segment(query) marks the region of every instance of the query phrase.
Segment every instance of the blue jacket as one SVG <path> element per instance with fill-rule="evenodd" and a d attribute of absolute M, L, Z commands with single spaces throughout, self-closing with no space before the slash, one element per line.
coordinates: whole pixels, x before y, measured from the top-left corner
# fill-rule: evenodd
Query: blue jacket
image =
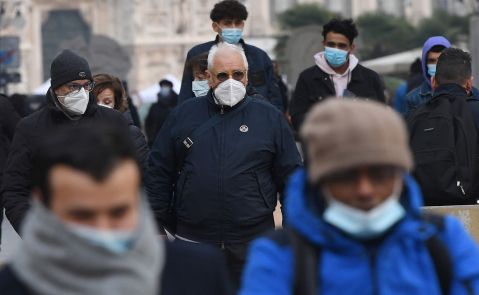
<path fill-rule="evenodd" d="M 425 80 L 420 86 L 412 90 L 407 94 L 406 99 L 406 109 L 405 113 L 403 113 L 406 118 L 413 113 L 415 109 L 422 105 L 431 100 L 434 95 L 431 88 L 430 84 Z M 479 101 L 479 90 L 473 86 L 471 97 Z"/>
<path fill-rule="evenodd" d="M 275 77 L 271 60 L 265 51 L 257 47 L 247 44 L 241 39 L 239 44 L 243 47 L 248 63 L 248 86 L 254 88 L 258 93 L 269 101 L 280 110 L 284 112 L 282 98 L 276 77 Z M 181 89 L 179 94 L 178 103 L 181 103 L 186 100 L 195 96 L 192 90 L 193 75 L 188 66 L 189 60 L 194 57 L 210 50 L 210 48 L 218 42 L 218 36 L 216 40 L 197 45 L 188 51 L 182 79 Z"/>
<path fill-rule="evenodd" d="M 287 190 L 286 201 L 286 212 L 288 216 L 288 223 L 291 228 L 311 242 L 321 247 L 321 259 L 318 271 L 318 277 L 321 294 L 363 295 L 376 294 L 440 295 L 441 291 L 437 280 L 435 268 L 424 241 L 438 232 L 437 227 L 420 219 L 421 194 L 418 186 L 410 176 L 405 176 L 405 191 L 400 199 L 407 212 L 406 217 L 395 226 L 375 249 L 368 248 L 364 244 L 341 233 L 335 228 L 327 223 L 308 205 L 305 192 L 306 174 L 302 169 L 292 176 Z M 291 294 L 293 279 L 293 262 L 292 251 L 289 245 L 281 246 L 266 238 L 262 238 L 253 242 L 244 274 L 241 295 L 259 294 L 264 295 L 272 294 L 276 295 Z M 458 295 L 465 294 L 479 294 L 479 250 L 474 242 L 457 220 L 446 216 L 444 229 L 438 236 L 448 249 L 454 268 L 450 294 Z M 466 280 L 470 282 L 472 293 L 467 292 L 465 284 Z"/>
<path fill-rule="evenodd" d="M 272 213 L 277 203 L 277 193 L 282 191 L 286 179 L 301 163 L 292 133 L 282 113 L 266 102 L 252 98 L 247 106 L 232 117 L 228 118 L 202 133 L 196 141 L 185 158 L 179 176 L 177 171 L 183 139 L 214 115 L 220 113 L 221 108 L 215 104 L 210 91 L 207 96 L 189 100 L 174 109 L 160 131 L 153 145 L 149 160 L 149 172 L 147 176 L 146 186 L 150 202 L 160 225 L 175 226 L 166 220 L 169 205 L 172 199 L 174 184 L 176 188 L 175 195 L 177 235 L 194 240 L 212 243 L 249 241 L 261 233 L 274 227 Z M 230 108 L 224 107 L 224 112 L 230 112 Z M 239 107 L 245 100 L 233 107 Z"/>

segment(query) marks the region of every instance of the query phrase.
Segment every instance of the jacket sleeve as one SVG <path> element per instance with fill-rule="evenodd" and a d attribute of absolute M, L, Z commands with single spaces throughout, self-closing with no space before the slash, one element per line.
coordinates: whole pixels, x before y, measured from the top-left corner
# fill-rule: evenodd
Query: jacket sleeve
<path fill-rule="evenodd" d="M 181 84 L 180 92 L 178 96 L 178 101 L 177 105 L 179 105 L 188 99 L 194 97 L 194 92 L 193 94 L 192 87 L 193 75 L 188 66 L 189 61 L 191 57 L 191 51 L 189 51 L 186 58 L 183 73 Z"/>
<path fill-rule="evenodd" d="M 20 120 L 21 119 L 10 102 L 6 99 L 3 99 L 6 101 L 3 103 L 1 103 L 1 112 L 2 112 L 0 116 L 1 124 L 4 134 L 6 134 L 8 139 L 11 141 L 13 139 L 15 131 L 16 126 Z"/>
<path fill-rule="evenodd" d="M 275 183 L 279 193 L 282 194 L 284 188 L 290 174 L 301 166 L 301 158 L 296 145 L 292 132 L 283 115 L 280 115 L 278 119 L 279 122 L 275 138 L 276 142 L 275 141 L 276 152 L 273 167 L 273 174 Z"/>
<path fill-rule="evenodd" d="M 249 253 L 243 276 L 242 285 L 239 295 L 288 295 L 292 294 L 293 268 L 293 262 L 292 253 L 289 247 L 281 247 L 274 242 L 264 237 L 253 242 L 251 247 Z"/>
<path fill-rule="evenodd" d="M 170 228 L 174 226 L 168 218 L 168 211 L 174 192 L 173 188 L 176 180 L 176 172 L 177 162 L 175 148 L 175 140 L 171 133 L 172 126 L 174 125 L 175 116 L 173 114 L 167 118 L 164 128 L 160 128 L 160 132 L 154 142 L 149 156 L 147 172 L 145 179 L 145 185 L 148 199 L 155 216 L 160 232 L 165 227 Z"/>
<path fill-rule="evenodd" d="M 137 126 L 133 125 L 129 125 L 130 135 L 132 139 L 136 149 L 138 159 L 141 166 L 143 177 L 146 175 L 148 162 L 149 150 L 146 140 L 140 129 Z"/>
<path fill-rule="evenodd" d="M 14 136 L 7 161 L 3 177 L 2 197 L 6 215 L 15 230 L 19 233 L 22 222 L 30 206 L 30 201 L 32 169 L 32 157 L 31 146 L 26 133 L 29 127 L 21 122 L 18 125 L 17 130 Z"/>
<path fill-rule="evenodd" d="M 450 252 L 454 271 L 450 294 L 464 295 L 469 294 L 479 294 L 479 250 L 477 244 L 467 232 L 461 223 L 453 217 L 447 215 L 445 225 L 445 231 L 443 239 Z"/>
<path fill-rule="evenodd" d="M 384 103 L 386 102 L 385 92 L 385 88 L 384 83 L 381 77 L 376 73 L 375 74 L 376 78 L 374 80 L 374 86 L 376 94 L 377 100 Z"/>
<path fill-rule="evenodd" d="M 265 54 L 266 56 L 265 67 L 266 77 L 268 85 L 268 98 L 272 104 L 282 112 L 284 112 L 283 101 L 282 97 L 276 76 L 274 74 L 272 63 L 270 58 Z"/>
<path fill-rule="evenodd" d="M 290 113 L 293 127 L 296 132 L 298 132 L 306 114 L 315 102 L 310 99 L 311 91 L 308 86 L 304 77 L 304 71 L 298 79 L 290 105 Z"/>

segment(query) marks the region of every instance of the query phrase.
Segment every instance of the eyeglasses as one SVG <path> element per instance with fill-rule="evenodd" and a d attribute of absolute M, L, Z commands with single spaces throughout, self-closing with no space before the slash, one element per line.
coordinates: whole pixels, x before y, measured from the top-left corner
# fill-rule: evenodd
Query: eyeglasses
<path fill-rule="evenodd" d="M 216 78 L 221 82 L 223 82 L 227 80 L 231 77 L 235 80 L 240 81 L 245 77 L 246 73 L 246 71 L 235 70 L 230 73 L 222 72 L 216 74 Z"/>
<path fill-rule="evenodd" d="M 73 94 L 79 92 L 82 88 L 86 90 L 85 91 L 89 92 L 92 91 L 95 85 L 95 83 L 90 81 L 84 84 L 72 83 L 67 83 L 66 86 L 68 87 L 69 93 Z"/>

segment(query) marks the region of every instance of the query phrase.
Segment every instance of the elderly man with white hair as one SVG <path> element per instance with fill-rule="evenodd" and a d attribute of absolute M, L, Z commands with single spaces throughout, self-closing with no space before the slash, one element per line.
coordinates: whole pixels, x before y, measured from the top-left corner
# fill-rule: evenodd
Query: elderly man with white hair
<path fill-rule="evenodd" d="M 208 58 L 208 81 L 210 89 L 207 95 L 186 101 L 172 112 L 153 145 L 149 161 L 149 168 L 146 178 L 146 186 L 150 202 L 160 227 L 174 233 L 178 242 L 212 244 L 224 251 L 233 279 L 238 282 L 244 265 L 248 243 L 260 234 L 274 228 L 273 212 L 277 201 L 277 196 L 282 190 L 289 174 L 302 164 L 292 133 L 281 112 L 268 103 L 246 95 L 248 64 L 243 50 L 240 46 L 223 43 L 211 47 Z"/>

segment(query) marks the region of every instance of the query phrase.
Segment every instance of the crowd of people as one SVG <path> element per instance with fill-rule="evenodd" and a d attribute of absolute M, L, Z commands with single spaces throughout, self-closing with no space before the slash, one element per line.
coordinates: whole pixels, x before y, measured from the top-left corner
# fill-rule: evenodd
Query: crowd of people
<path fill-rule="evenodd" d="M 381 75 L 361 65 L 354 53 L 358 31 L 352 19 L 332 19 L 323 26 L 322 39 L 324 50 L 311 57 L 315 64 L 301 72 L 290 100 L 277 66 L 262 49 L 246 43 L 242 34 L 249 12 L 238 0 L 224 0 L 215 4 L 210 15 L 215 40 L 194 46 L 187 54 L 179 95 L 174 92 L 172 81 L 161 80 L 157 103 L 151 106 L 142 131 L 124 83 L 112 73 L 92 73 L 88 61 L 68 49 L 60 53 L 51 64 L 51 86 L 46 95 L 47 105 L 27 116 L 19 115 L 7 97 L 0 96 L 0 200 L 8 220 L 23 240 L 14 257 L 0 268 L 0 293 L 5 295 L 104 294 L 479 294 L 479 247 L 456 218 L 423 213 L 422 206 L 477 205 L 479 197 L 479 91 L 473 87 L 470 55 L 441 36 L 433 36 L 424 43 L 422 59 L 414 61 L 408 81 L 398 90 L 393 107 L 386 105 L 385 90 Z M 280 203 L 282 225 L 276 225 L 272 214 Z"/>

